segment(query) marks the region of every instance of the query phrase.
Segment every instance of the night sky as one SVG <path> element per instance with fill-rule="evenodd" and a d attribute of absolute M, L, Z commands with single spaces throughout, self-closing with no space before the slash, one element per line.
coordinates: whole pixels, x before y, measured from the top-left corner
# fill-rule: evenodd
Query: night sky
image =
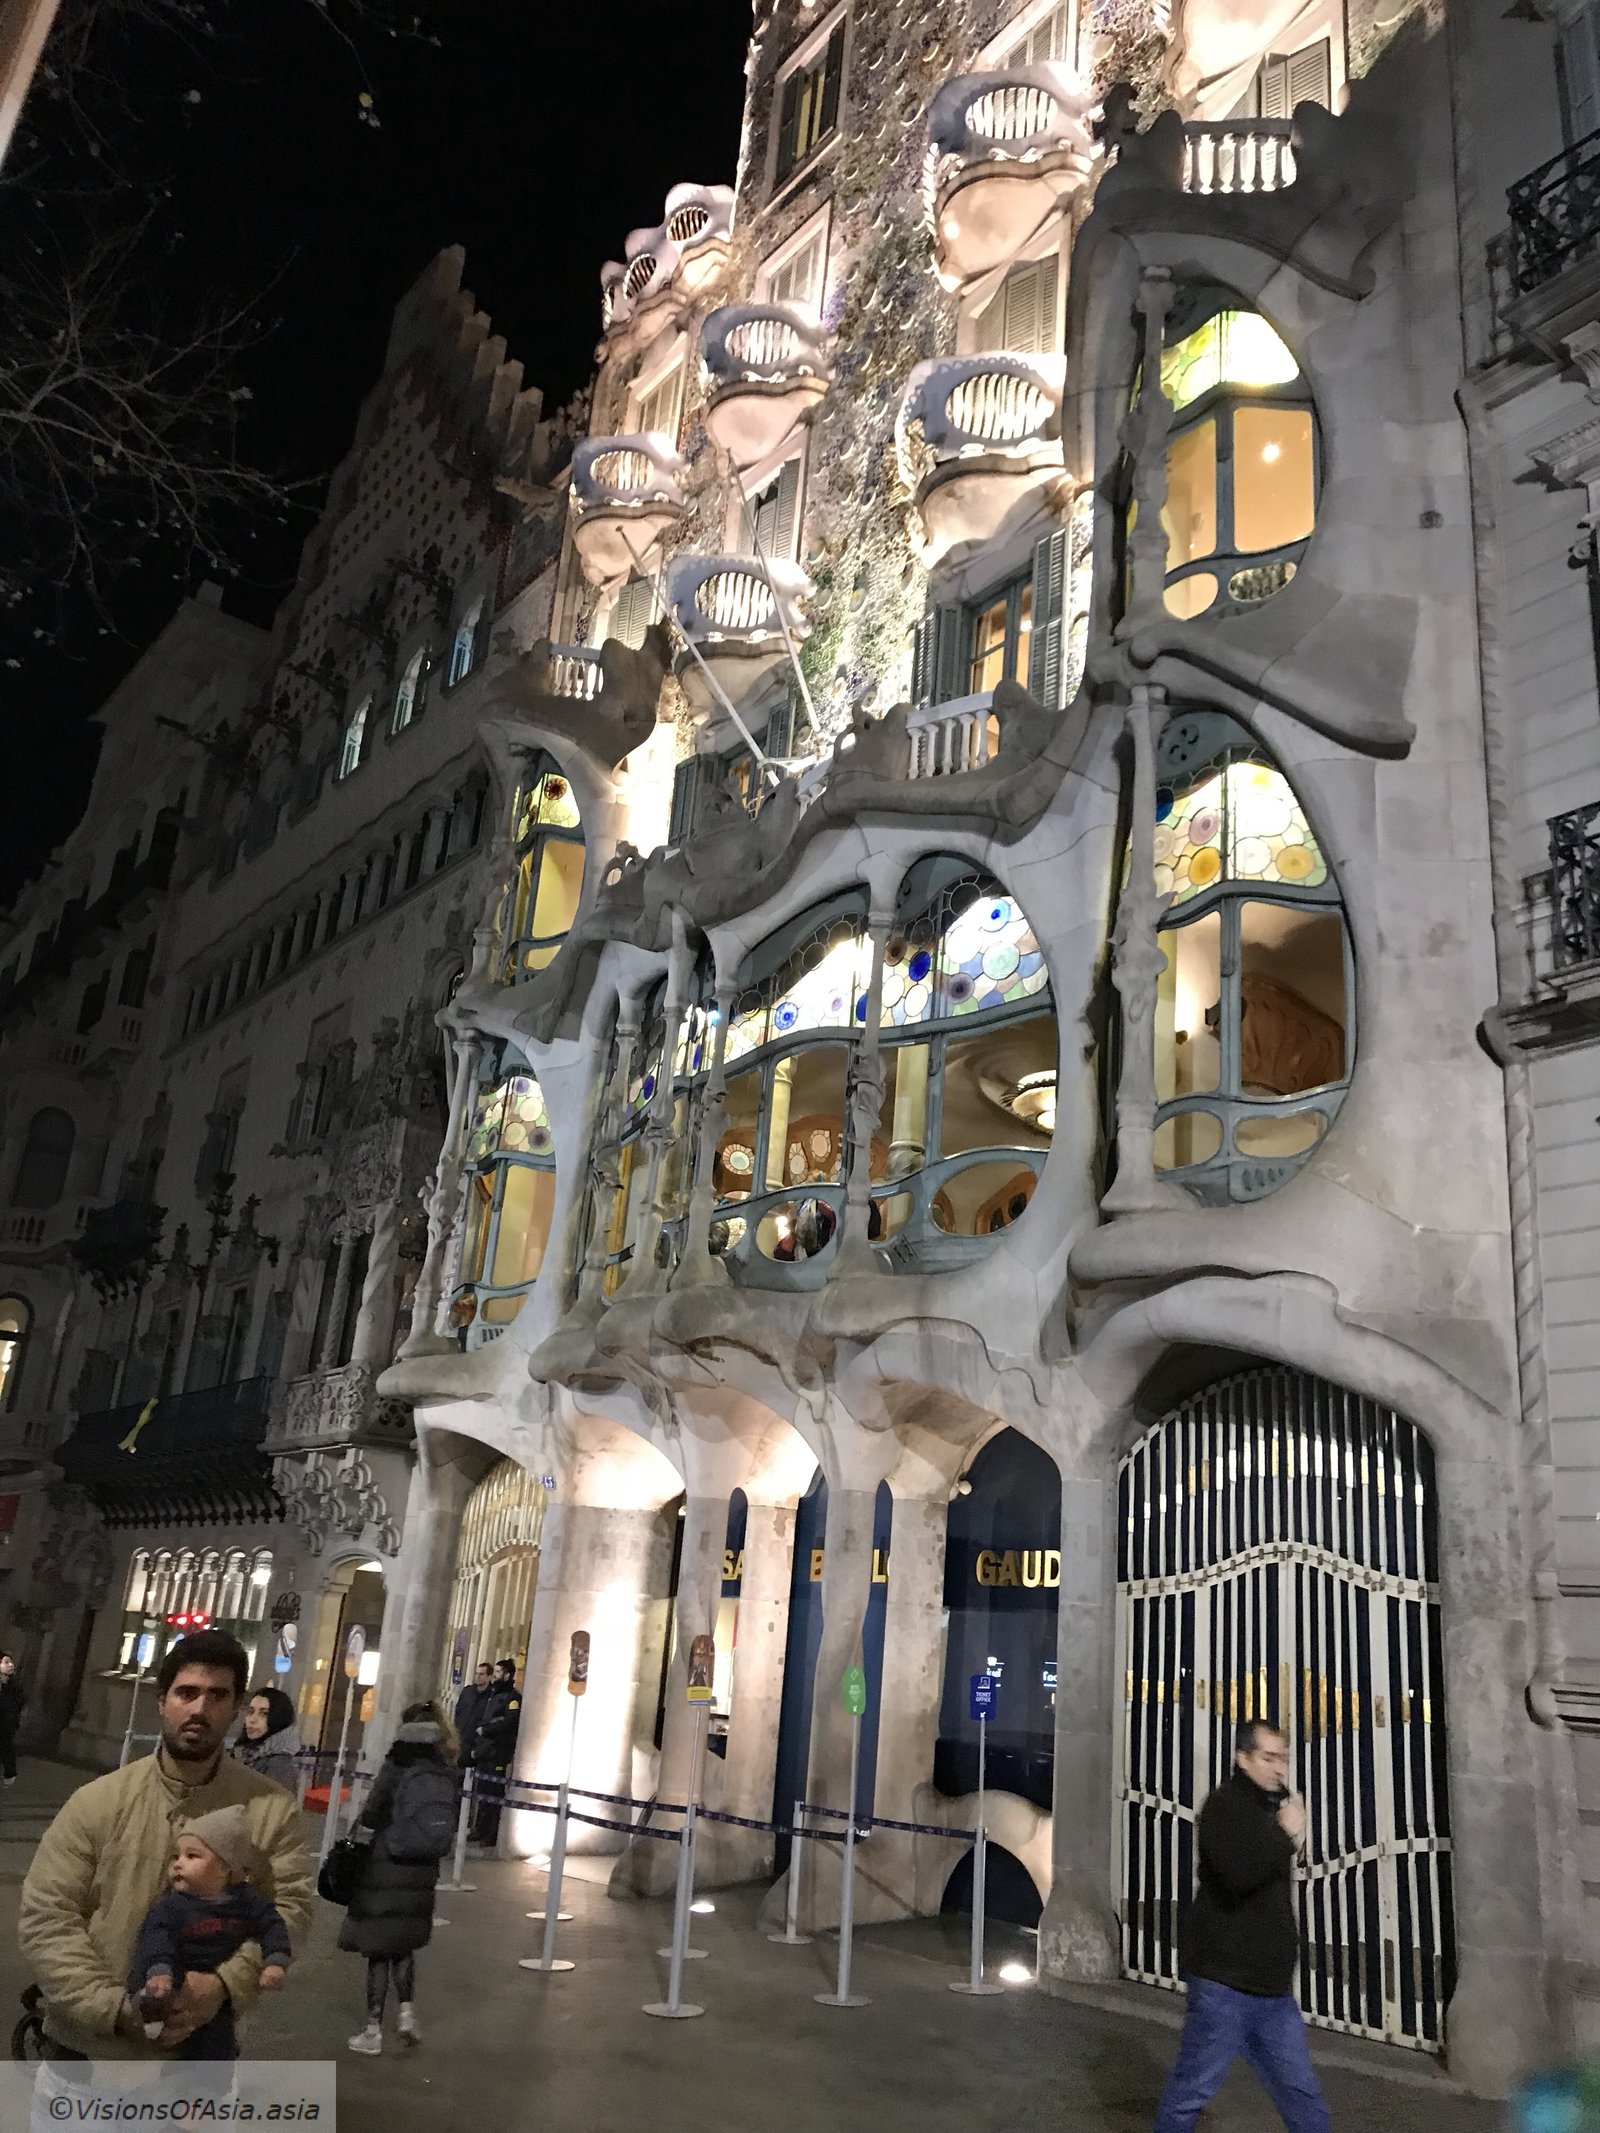
<path fill-rule="evenodd" d="M 430 39 L 388 36 L 381 21 L 343 15 L 358 50 L 341 43 L 311 0 L 246 0 L 228 34 L 198 43 L 142 27 L 124 32 L 116 63 L 139 119 L 118 145 L 122 163 L 159 202 L 175 304 L 226 291 L 272 323 L 241 374 L 252 394 L 242 450 L 283 478 L 325 477 L 349 443 L 358 404 L 377 376 L 390 315 L 403 290 L 442 245 L 465 245 L 468 285 L 551 408 L 587 380 L 599 331 L 598 271 L 632 227 L 653 225 L 674 182 L 732 182 L 739 134 L 750 1 L 746 0 L 419 0 Z M 157 554 L 119 576 L 105 616 L 78 598 L 43 594 L 0 624 L 0 904 L 74 825 L 85 801 L 98 737 L 85 722 L 169 616 L 181 593 L 215 571 L 196 559 Z M 225 606 L 263 623 L 288 585 L 319 491 L 292 523 L 224 530 L 237 574 L 226 579 Z M 362 122 L 358 98 L 369 81 L 379 125 Z M 0 245 L 6 241 L 8 202 L 0 193 Z"/>

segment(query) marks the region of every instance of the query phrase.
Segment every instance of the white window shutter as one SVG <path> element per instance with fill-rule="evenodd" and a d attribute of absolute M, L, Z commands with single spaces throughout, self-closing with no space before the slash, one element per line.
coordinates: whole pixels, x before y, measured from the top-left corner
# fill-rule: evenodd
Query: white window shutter
<path fill-rule="evenodd" d="M 1287 64 L 1287 96 L 1290 115 L 1300 103 L 1311 102 L 1328 109 L 1331 102 L 1331 47 L 1328 39 L 1322 39 L 1288 56 Z"/>
<path fill-rule="evenodd" d="M 772 536 L 767 554 L 791 562 L 795 554 L 801 463 L 798 457 L 785 463 L 778 478 Z"/>
<path fill-rule="evenodd" d="M 1275 119 L 1290 117 L 1289 63 L 1283 56 L 1273 55 L 1263 61 L 1257 77 L 1257 94 L 1258 116 Z"/>

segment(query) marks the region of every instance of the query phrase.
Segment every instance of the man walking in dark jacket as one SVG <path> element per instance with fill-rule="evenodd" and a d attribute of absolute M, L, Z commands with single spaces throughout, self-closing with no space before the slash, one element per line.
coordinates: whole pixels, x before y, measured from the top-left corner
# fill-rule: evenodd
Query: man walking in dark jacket
<path fill-rule="evenodd" d="M 494 1671 L 488 1662 L 482 1662 L 476 1668 L 474 1681 L 461 1689 L 454 1708 L 453 1721 L 459 1746 L 459 1761 L 463 1769 L 471 1765 L 478 1730 L 491 1694 Z"/>
<path fill-rule="evenodd" d="M 1310 2062 L 1303 2018 L 1291 1988 L 1300 1944 L 1293 1897 L 1294 1864 L 1307 1826 L 1304 1804 L 1288 1791 L 1289 1743 L 1285 1735 L 1261 1721 L 1246 1721 L 1239 1733 L 1233 1774 L 1208 1797 L 1199 1820 L 1199 1886 L 1190 1912 L 1186 1956 L 1188 2008 L 1178 2056 L 1157 2111 L 1154 2133 L 1193 2133 L 1200 2113 L 1220 2088 L 1234 2059 L 1241 2056 L 1260 2080 L 1291 2133 L 1330 2133 L 1330 2119 Z"/>
<path fill-rule="evenodd" d="M 5 1786 L 9 1787 L 16 1781 L 16 1744 L 25 1700 L 11 1652 L 0 1652 L 0 1772 Z"/>
<path fill-rule="evenodd" d="M 515 1682 L 515 1661 L 505 1657 L 495 1663 L 493 1684 L 478 1724 L 472 1759 L 480 1793 L 474 1832 L 476 1842 L 490 1848 L 497 1844 L 504 1792 L 504 1780 L 512 1764 L 520 1722 L 521 1696 Z"/>

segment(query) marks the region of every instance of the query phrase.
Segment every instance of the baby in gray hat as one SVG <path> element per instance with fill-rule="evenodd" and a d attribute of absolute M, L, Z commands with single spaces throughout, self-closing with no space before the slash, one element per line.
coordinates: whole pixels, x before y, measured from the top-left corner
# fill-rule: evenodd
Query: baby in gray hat
<path fill-rule="evenodd" d="M 168 2002 L 187 1972 L 214 1972 L 247 1941 L 256 1941 L 265 1959 L 258 1982 L 264 1991 L 280 1988 L 292 1953 L 287 1928 L 275 1906 L 246 1880 L 254 1850 L 244 1809 L 231 1806 L 216 1809 L 186 1824 L 178 1833 L 168 1888 L 147 1913 L 137 1940 L 129 1986 L 150 2040 L 160 2037 Z M 232 2007 L 226 2002 L 217 2015 L 191 2033 L 175 2056 L 191 2060 L 232 2060 L 239 2054 Z"/>

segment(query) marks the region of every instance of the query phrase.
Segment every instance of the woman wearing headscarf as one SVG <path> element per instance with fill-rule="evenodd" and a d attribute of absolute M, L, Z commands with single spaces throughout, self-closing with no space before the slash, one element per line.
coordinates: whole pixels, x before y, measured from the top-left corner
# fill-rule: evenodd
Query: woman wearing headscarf
<path fill-rule="evenodd" d="M 300 1744 L 295 1707 L 286 1693 L 275 1687 L 261 1687 L 252 1694 L 247 1705 L 242 1728 L 233 1750 L 235 1758 L 257 1773 L 285 1787 L 291 1794 L 298 1791 Z"/>

